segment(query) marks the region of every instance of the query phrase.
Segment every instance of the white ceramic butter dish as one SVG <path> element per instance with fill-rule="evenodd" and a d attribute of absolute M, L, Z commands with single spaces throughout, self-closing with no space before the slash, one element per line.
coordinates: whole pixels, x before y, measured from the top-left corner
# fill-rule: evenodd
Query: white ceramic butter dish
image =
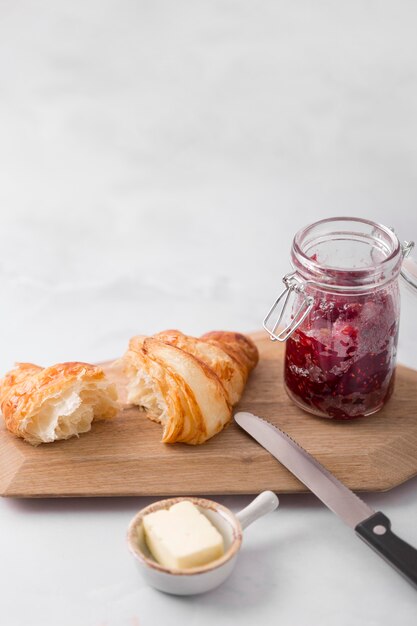
<path fill-rule="evenodd" d="M 231 573 L 236 563 L 237 556 L 242 544 L 242 531 L 250 524 L 262 516 L 276 509 L 279 503 L 278 497 L 272 491 L 264 491 L 253 500 L 250 504 L 237 514 L 232 513 L 229 509 L 214 501 L 195 497 L 180 497 L 167 499 L 156 502 L 138 512 L 129 525 L 127 539 L 129 548 L 135 559 L 141 574 L 148 584 L 161 591 L 177 595 L 191 595 L 207 592 L 222 584 Z M 220 532 L 223 538 L 225 550 L 223 556 L 203 566 L 185 570 L 178 570 L 165 567 L 156 562 L 152 556 L 146 544 L 143 526 L 143 519 L 145 515 L 161 509 L 166 509 L 183 500 L 188 500 L 195 504 L 198 508 Z"/>

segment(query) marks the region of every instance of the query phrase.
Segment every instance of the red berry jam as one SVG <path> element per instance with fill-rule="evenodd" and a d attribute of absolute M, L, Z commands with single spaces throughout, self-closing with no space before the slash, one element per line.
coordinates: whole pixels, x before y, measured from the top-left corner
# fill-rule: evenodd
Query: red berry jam
<path fill-rule="evenodd" d="M 302 325 L 286 342 L 285 381 L 288 393 L 297 404 L 309 411 L 325 417 L 337 419 L 349 419 L 371 414 L 380 409 L 389 398 L 393 390 L 398 329 L 399 308 L 397 286 L 387 289 L 382 289 L 363 295 L 338 295 L 322 292 L 316 297 L 312 310 Z"/>

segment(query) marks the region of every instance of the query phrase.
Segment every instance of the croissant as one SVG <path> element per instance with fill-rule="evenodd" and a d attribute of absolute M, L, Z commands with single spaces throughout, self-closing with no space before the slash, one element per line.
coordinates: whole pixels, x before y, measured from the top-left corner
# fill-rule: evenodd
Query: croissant
<path fill-rule="evenodd" d="M 220 432 L 231 419 L 232 408 L 240 399 L 250 372 L 258 362 L 258 350 L 250 339 L 238 333 L 219 331 L 208 333 L 199 338 L 192 337 L 175 330 L 167 330 L 151 337 L 137 336 L 130 340 L 128 349 L 122 359 L 125 375 L 127 379 L 127 402 L 143 407 L 151 420 L 161 423 L 164 427 L 162 441 L 166 443 L 183 442 L 189 444 L 200 444 Z"/>
<path fill-rule="evenodd" d="M 99 368 L 86 363 L 70 362 L 43 368 L 30 363 L 20 363 L 4 377 L 0 384 L 0 405 L 7 429 L 11 432 L 34 445 L 77 436 L 90 430 L 92 421 L 110 419 L 118 412 L 116 387 L 108 382 L 103 371 Z"/>

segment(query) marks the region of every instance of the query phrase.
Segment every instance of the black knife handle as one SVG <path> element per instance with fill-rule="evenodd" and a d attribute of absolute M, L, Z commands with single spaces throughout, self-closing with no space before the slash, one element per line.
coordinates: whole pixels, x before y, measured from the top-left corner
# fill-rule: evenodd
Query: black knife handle
<path fill-rule="evenodd" d="M 397 536 L 391 530 L 391 521 L 381 512 L 377 512 L 356 526 L 355 531 L 363 540 L 413 584 L 417 588 L 417 550 Z"/>

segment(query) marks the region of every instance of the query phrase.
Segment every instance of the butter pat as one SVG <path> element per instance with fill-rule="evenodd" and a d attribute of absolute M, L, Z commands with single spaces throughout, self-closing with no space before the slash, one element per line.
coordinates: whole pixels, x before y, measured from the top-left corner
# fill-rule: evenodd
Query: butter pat
<path fill-rule="evenodd" d="M 187 569 L 204 565 L 220 557 L 224 554 L 223 538 L 219 532 L 192 502 L 184 500 L 174 505 L 169 509 L 165 509 L 150 513 L 143 518 L 143 523 L 147 545 L 153 556 L 160 564 L 166 567 L 178 569 Z"/>

